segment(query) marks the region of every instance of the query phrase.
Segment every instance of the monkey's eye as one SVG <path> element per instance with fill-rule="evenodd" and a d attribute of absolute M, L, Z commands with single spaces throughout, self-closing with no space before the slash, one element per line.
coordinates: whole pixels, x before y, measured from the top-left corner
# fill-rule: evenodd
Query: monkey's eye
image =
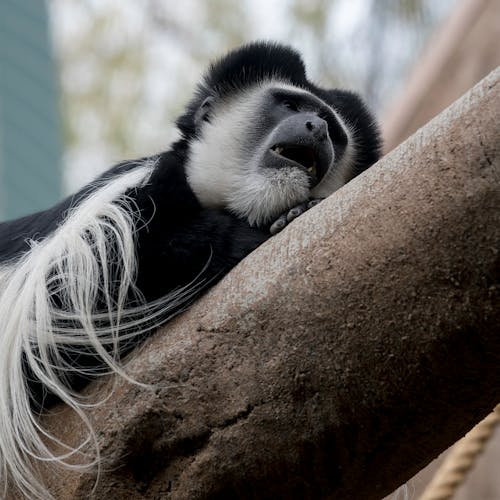
<path fill-rule="evenodd" d="M 214 97 L 208 96 L 203 102 L 195 113 L 194 117 L 195 125 L 199 128 L 202 122 L 210 122 L 210 117 L 212 105 L 214 101 Z"/>
<path fill-rule="evenodd" d="M 294 100 L 288 99 L 286 99 L 282 101 L 282 104 L 289 109 L 296 112 L 300 110 L 299 109 L 297 104 Z"/>
<path fill-rule="evenodd" d="M 202 103 L 201 107 L 201 111 L 202 115 L 201 119 L 204 121 L 208 121 L 209 122 L 210 113 L 213 99 L 212 98 L 208 98 Z"/>

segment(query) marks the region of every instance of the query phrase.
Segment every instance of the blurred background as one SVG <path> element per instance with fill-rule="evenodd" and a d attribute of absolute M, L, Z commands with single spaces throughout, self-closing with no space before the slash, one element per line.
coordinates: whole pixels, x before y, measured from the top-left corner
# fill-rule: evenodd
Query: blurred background
<path fill-rule="evenodd" d="M 47 207 L 64 195 L 73 191 L 119 160 L 146 155 L 166 148 L 176 133 L 171 124 L 187 102 L 208 61 L 241 44 L 256 39 L 278 40 L 289 43 L 302 52 L 311 78 L 323 85 L 347 87 L 359 91 L 377 113 L 382 114 L 402 86 L 409 71 L 434 31 L 458 5 L 457 0 L 274 0 L 210 0 L 140 0 L 0 0 L 0 221 Z"/>
<path fill-rule="evenodd" d="M 386 147 L 389 151 L 500 64 L 500 2 L 496 0 L 216 0 L 205 1 L 185 0 L 0 0 L 0 221 L 43 209 L 82 186 L 117 161 L 151 154 L 167 148 L 177 134 L 172 124 L 187 102 L 208 61 L 241 44 L 255 39 L 278 40 L 291 44 L 303 54 L 311 79 L 324 86 L 338 86 L 359 91 L 381 119 Z M 461 490 L 461 499 L 500 499 L 500 485 L 486 464 L 481 466 L 485 472 Z M 424 474 L 409 485 L 411 499 L 427 479 Z M 500 447 L 497 442 L 493 458 L 485 458 L 485 463 L 500 463 Z"/>

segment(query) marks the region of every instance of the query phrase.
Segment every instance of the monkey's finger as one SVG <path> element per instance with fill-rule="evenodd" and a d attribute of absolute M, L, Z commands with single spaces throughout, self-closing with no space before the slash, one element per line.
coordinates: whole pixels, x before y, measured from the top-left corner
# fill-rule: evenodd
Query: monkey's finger
<path fill-rule="evenodd" d="M 270 230 L 270 235 L 274 235 L 281 231 L 287 224 L 287 220 L 286 215 L 282 215 L 271 225 Z"/>
<path fill-rule="evenodd" d="M 309 209 L 315 206 L 321 202 L 325 198 L 316 198 L 318 199 L 313 199 L 308 202 L 307 207 Z"/>
<path fill-rule="evenodd" d="M 303 204 L 301 204 L 289 210 L 286 216 L 287 222 L 290 222 L 306 211 L 307 207 Z"/>

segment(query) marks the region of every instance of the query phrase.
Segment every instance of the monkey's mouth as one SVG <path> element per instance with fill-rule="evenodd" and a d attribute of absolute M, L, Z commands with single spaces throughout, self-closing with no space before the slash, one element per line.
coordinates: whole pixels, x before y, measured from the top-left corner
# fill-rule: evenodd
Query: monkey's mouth
<path fill-rule="evenodd" d="M 284 146 L 276 145 L 271 148 L 271 150 L 278 155 L 288 159 L 300 165 L 312 176 L 317 177 L 317 169 L 318 159 L 316 153 L 313 148 L 304 146 Z"/>
<path fill-rule="evenodd" d="M 311 188 L 315 187 L 322 179 L 329 169 L 333 158 L 333 151 L 329 142 L 324 141 L 321 148 L 315 145 L 286 144 L 280 143 L 273 145 L 269 151 L 274 159 L 269 166 L 276 168 L 287 167 L 298 167 L 308 175 Z"/>

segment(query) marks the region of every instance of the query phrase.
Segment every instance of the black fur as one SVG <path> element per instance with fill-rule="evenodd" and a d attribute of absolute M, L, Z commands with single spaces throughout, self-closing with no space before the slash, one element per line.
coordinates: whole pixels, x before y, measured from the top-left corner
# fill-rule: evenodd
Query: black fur
<path fill-rule="evenodd" d="M 246 221 L 237 218 L 227 212 L 204 208 L 200 204 L 187 183 L 184 170 L 184 154 L 179 154 L 182 147 L 179 143 L 173 151 L 162 154 L 148 187 L 135 190 L 132 194 L 141 210 L 141 218 L 150 222 L 138 231 L 138 256 L 139 268 L 137 285 L 148 301 L 161 297 L 167 292 L 190 283 L 206 267 L 203 276 L 212 284 L 226 273 L 237 263 L 269 237 L 267 232 L 261 228 L 251 228 Z"/>
<path fill-rule="evenodd" d="M 273 78 L 306 89 L 332 106 L 355 131 L 357 158 L 352 177 L 363 171 L 378 159 L 380 148 L 379 134 L 374 120 L 359 97 L 351 92 L 321 89 L 307 80 L 304 65 L 299 55 L 288 47 L 266 43 L 256 43 L 238 49 L 212 65 L 185 112 L 177 121 L 182 136 L 168 151 L 158 155 L 154 171 L 147 185 L 131 189 L 128 193 L 140 211 L 142 222 L 136 234 L 138 269 L 137 286 L 147 301 L 151 301 L 188 284 L 200 276 L 205 284 L 200 289 L 213 284 L 241 260 L 270 236 L 268 227 L 250 227 L 247 221 L 238 218 L 227 211 L 204 208 L 193 193 L 186 179 L 185 166 L 190 143 L 199 133 L 196 121 L 197 111 L 207 98 L 233 95 L 255 83 Z M 16 220 L 0 224 L 0 262 L 15 266 L 15 261 L 29 249 L 27 239 L 40 240 L 47 237 L 64 221 L 65 213 L 100 185 L 119 173 L 136 167 L 137 162 L 128 162 L 114 167 L 94 183 L 49 210 Z M 74 364 L 93 366 L 97 359 L 89 352 L 69 355 Z M 33 379 L 30 383 L 34 398 L 41 405 L 46 392 Z M 69 379 L 69 384 L 76 389 L 84 386 L 88 379 L 80 375 Z"/>

